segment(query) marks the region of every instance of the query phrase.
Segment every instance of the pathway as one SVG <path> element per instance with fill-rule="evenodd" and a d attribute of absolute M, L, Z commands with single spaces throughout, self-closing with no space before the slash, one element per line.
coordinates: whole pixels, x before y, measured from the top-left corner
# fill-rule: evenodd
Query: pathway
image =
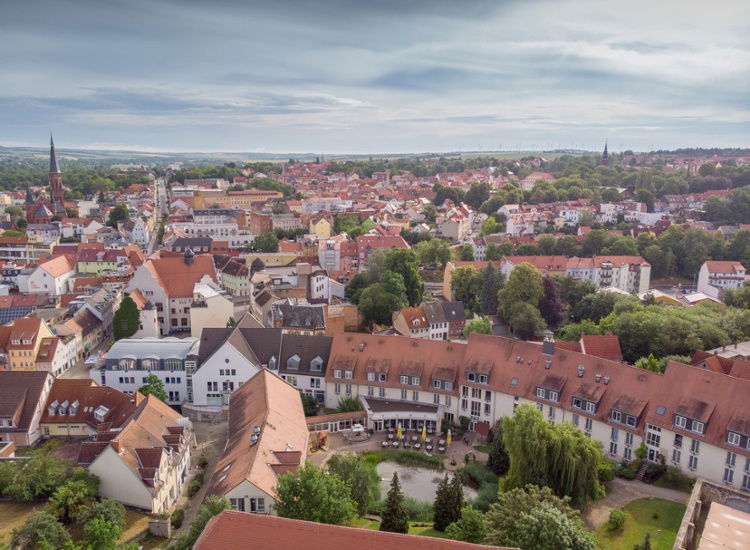
<path fill-rule="evenodd" d="M 601 500 L 596 502 L 585 514 L 585 520 L 588 527 L 592 529 L 596 529 L 608 520 L 610 511 L 616 508 L 621 508 L 633 501 L 642 498 L 658 498 L 686 504 L 690 494 L 685 492 L 659 487 L 636 480 L 629 481 L 621 478 L 615 478 L 608 486 L 608 494 Z"/>

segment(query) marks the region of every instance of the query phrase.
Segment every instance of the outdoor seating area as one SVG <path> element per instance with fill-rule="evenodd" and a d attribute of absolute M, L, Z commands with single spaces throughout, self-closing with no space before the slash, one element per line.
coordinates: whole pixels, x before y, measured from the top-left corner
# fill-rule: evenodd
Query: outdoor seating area
<path fill-rule="evenodd" d="M 446 439 L 434 439 L 434 430 L 429 430 L 425 427 L 420 430 L 409 431 L 399 427 L 387 429 L 384 438 L 380 443 L 380 448 L 400 448 L 418 451 L 423 450 L 428 453 L 432 453 L 445 454 L 449 444 L 451 436 L 447 434 Z"/>

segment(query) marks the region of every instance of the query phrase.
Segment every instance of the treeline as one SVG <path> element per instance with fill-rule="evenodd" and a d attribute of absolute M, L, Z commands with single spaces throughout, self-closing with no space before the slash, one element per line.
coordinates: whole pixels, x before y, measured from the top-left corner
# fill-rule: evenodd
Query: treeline
<path fill-rule="evenodd" d="M 175 181 L 183 183 L 186 179 L 222 178 L 230 182 L 236 177 L 244 177 L 243 170 L 250 171 L 251 174 L 262 173 L 267 175 L 272 174 L 279 175 L 282 170 L 282 163 L 260 162 L 248 163 L 244 164 L 232 162 L 228 162 L 220 165 L 196 166 L 183 167 L 182 169 L 174 171 L 169 178 L 170 183 Z"/>
<path fill-rule="evenodd" d="M 87 197 L 102 191 L 111 191 L 123 189 L 134 183 L 143 184 L 150 183 L 149 175 L 138 172 L 121 172 L 107 167 L 92 167 L 74 164 L 63 167 L 63 183 L 70 191 L 68 192 L 69 198 L 80 198 Z M 48 167 L 28 164 L 20 164 L 12 162 L 0 162 L 0 189 L 7 190 L 23 189 L 27 186 L 48 185 Z"/>

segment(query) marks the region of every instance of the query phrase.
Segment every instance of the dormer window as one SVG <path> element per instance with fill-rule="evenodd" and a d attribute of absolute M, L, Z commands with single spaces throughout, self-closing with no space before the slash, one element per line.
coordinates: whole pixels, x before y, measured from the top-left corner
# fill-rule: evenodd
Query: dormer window
<path fill-rule="evenodd" d="M 375 373 L 370 372 L 368 373 L 367 374 L 367 380 L 370 382 L 374 382 L 375 380 Z"/>
<path fill-rule="evenodd" d="M 77 400 L 73 402 L 70 407 L 70 413 L 68 413 L 72 416 L 74 416 L 77 414 L 77 410 L 79 406 L 79 401 Z"/>
<path fill-rule="evenodd" d="M 56 399 L 48 408 L 48 414 L 51 416 L 55 416 L 57 410 L 59 406 L 59 403 Z"/>
<path fill-rule="evenodd" d="M 420 385 L 420 377 L 411 377 L 411 385 L 416 386 Z"/>
<path fill-rule="evenodd" d="M 274 355 L 269 360 L 268 365 L 269 369 L 274 370 L 277 368 L 277 361 Z"/>
<path fill-rule="evenodd" d="M 343 376 L 342 371 L 341 369 L 337 369 L 335 370 L 334 371 L 334 378 L 341 379 Z"/>
<path fill-rule="evenodd" d="M 553 401 L 557 402 L 559 398 L 559 394 L 557 391 L 548 389 L 543 387 L 536 387 L 536 394 L 537 398 L 544 399 L 549 401 Z"/>
<path fill-rule="evenodd" d="M 61 417 L 65 415 L 69 405 L 69 402 L 66 400 L 59 406 L 58 413 Z"/>
<path fill-rule="evenodd" d="M 344 379 L 349 380 L 353 379 L 353 371 L 349 370 L 345 370 L 347 371 L 344 371 Z"/>
<path fill-rule="evenodd" d="M 311 361 L 310 366 L 311 370 L 315 372 L 320 372 L 322 371 L 323 363 L 323 359 L 319 356 L 317 356 Z"/>
<path fill-rule="evenodd" d="M 434 380 L 433 381 L 433 388 L 436 389 L 442 389 L 442 381 L 436 379 Z"/>
<path fill-rule="evenodd" d="M 741 435 L 733 432 L 728 432 L 727 441 L 728 444 L 735 446 L 740 446 L 741 440 Z"/>
<path fill-rule="evenodd" d="M 702 435 L 703 435 L 705 426 L 703 422 L 697 421 L 686 417 L 681 415 L 675 414 L 674 417 L 674 426 L 680 428 Z"/>
<path fill-rule="evenodd" d="M 94 414 L 95 419 L 99 422 L 103 422 L 105 418 L 109 411 L 109 409 L 105 406 L 101 405 L 95 409 Z"/>
<path fill-rule="evenodd" d="M 299 369 L 300 359 L 299 355 L 296 354 L 288 358 L 287 363 L 287 369 L 292 370 L 297 370 Z"/>
<path fill-rule="evenodd" d="M 387 379 L 387 374 L 385 373 L 379 373 L 378 376 L 378 381 L 382 383 L 385 383 Z"/>

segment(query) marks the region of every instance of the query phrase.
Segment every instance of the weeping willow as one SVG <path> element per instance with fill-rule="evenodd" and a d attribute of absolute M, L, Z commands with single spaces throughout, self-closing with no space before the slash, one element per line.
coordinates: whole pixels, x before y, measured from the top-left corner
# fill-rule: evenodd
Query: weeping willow
<path fill-rule="evenodd" d="M 598 466 L 603 457 L 599 444 L 584 435 L 579 429 L 568 423 L 550 424 L 544 420 L 543 416 L 534 406 L 527 404 L 518 407 L 514 416 L 503 420 L 503 437 L 510 461 L 510 468 L 504 482 L 504 490 L 523 487 L 529 483 L 542 486 L 549 486 L 558 497 L 570 496 L 575 505 L 581 505 L 600 496 L 602 490 L 598 478 Z"/>

